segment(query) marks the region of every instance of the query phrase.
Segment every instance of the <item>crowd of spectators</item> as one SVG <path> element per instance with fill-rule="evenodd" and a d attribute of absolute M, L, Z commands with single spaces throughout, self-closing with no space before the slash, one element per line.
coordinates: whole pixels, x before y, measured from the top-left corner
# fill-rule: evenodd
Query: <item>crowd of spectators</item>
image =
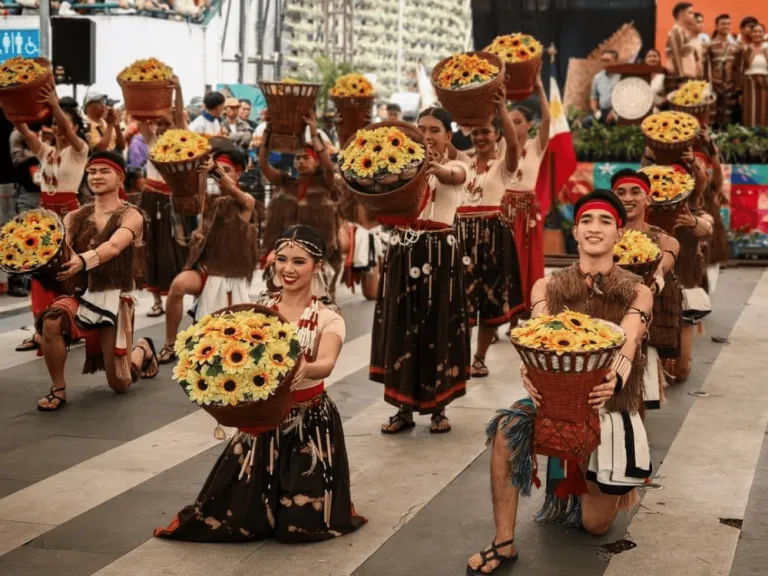
<path fill-rule="evenodd" d="M 93 0 L 78 1 L 56 0 L 50 0 L 50 6 L 51 14 L 63 16 L 77 14 L 139 14 L 167 18 L 187 19 L 194 22 L 199 22 L 203 21 L 211 9 L 212 0 L 110 0 L 101 2 Z M 14 0 L 10 2 L 0 0 L 0 15 L 37 14 L 39 9 L 39 0 Z"/>

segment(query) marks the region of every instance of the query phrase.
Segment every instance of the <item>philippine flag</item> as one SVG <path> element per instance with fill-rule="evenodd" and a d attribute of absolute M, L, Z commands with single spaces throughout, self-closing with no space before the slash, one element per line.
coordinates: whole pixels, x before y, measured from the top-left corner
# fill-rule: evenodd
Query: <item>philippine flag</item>
<path fill-rule="evenodd" d="M 560 91 L 553 72 L 550 77 L 550 136 L 547 151 L 541 163 L 536 186 L 536 192 L 543 217 L 549 212 L 554 197 L 561 191 L 577 168 L 577 162 L 571 134 L 562 102 Z"/>

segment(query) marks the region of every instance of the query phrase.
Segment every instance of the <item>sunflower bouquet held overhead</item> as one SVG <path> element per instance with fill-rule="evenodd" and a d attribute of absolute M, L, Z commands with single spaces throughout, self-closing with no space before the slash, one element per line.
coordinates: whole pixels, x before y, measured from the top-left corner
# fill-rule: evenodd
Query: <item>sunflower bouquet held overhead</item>
<path fill-rule="evenodd" d="M 664 166 L 652 165 L 640 169 L 641 172 L 647 175 L 651 183 L 651 197 L 655 203 L 661 203 L 673 201 L 677 198 L 692 192 L 695 186 L 695 182 L 694 178 L 679 166 Z"/>
<path fill-rule="evenodd" d="M 388 182 L 393 185 L 402 185 L 401 181 L 412 179 L 425 159 L 425 149 L 423 145 L 414 141 L 404 132 L 396 127 L 382 127 L 371 130 L 359 130 L 355 137 L 341 153 L 341 169 L 345 177 L 349 180 L 365 184 L 367 180 Z"/>
<path fill-rule="evenodd" d="M 20 57 L 16 57 L 8 60 L 0 65 L 0 87 L 10 87 L 30 83 L 40 78 L 49 72 L 47 69 L 34 60 Z"/>
<path fill-rule="evenodd" d="M 474 84 L 482 84 L 491 80 L 499 74 L 499 68 L 484 58 L 475 54 L 456 54 L 449 59 L 442 68 L 439 75 L 439 83 L 443 88 L 457 90 L 473 87 Z"/>
<path fill-rule="evenodd" d="M 51 215 L 46 214 L 40 210 L 30 210 L 16 217 L 4 225 L 0 231 L 0 269 L 10 273 L 20 273 L 29 272 L 46 265 L 57 255 L 64 239 L 61 222 Z"/>
<path fill-rule="evenodd" d="M 173 77 L 173 69 L 154 57 L 148 59 L 141 59 L 136 61 L 122 70 L 117 79 L 123 82 L 145 82 L 170 81 Z"/>
<path fill-rule="evenodd" d="M 671 95 L 670 102 L 680 106 L 690 106 L 702 104 L 707 102 L 712 92 L 712 88 L 710 83 L 706 81 L 696 81 L 692 80 L 685 83 Z"/>
<path fill-rule="evenodd" d="M 367 97 L 374 96 L 374 89 L 372 84 L 362 75 L 358 73 L 351 73 L 339 77 L 336 81 L 330 92 L 331 97 Z"/>
<path fill-rule="evenodd" d="M 644 134 L 653 141 L 661 143 L 682 143 L 692 140 L 697 134 L 699 127 L 699 122 L 692 116 L 685 113 L 674 111 L 665 111 L 647 117 L 642 123 L 641 127 Z"/>
<path fill-rule="evenodd" d="M 187 130 L 175 129 L 171 129 L 166 131 L 151 148 L 150 153 L 150 158 L 157 162 L 177 162 L 188 161 L 199 157 L 207 153 L 209 149 L 209 145 L 205 136 Z"/>
<path fill-rule="evenodd" d="M 624 337 L 623 333 L 615 329 L 612 325 L 584 314 L 567 310 L 557 315 L 544 315 L 536 317 L 513 329 L 510 334 L 511 341 L 516 344 L 531 348 L 558 353 L 580 351 L 593 351 L 611 347 L 620 343 Z"/>
<path fill-rule="evenodd" d="M 541 56 L 542 52 L 542 46 L 534 37 L 520 32 L 496 37 L 491 44 L 484 49 L 484 51 L 494 54 L 500 57 L 504 62 L 513 64 L 521 62 L 528 61 Z"/>
<path fill-rule="evenodd" d="M 175 346 L 178 362 L 173 373 L 174 380 L 178 381 L 193 402 L 206 406 L 235 406 L 242 403 L 265 401 L 274 394 L 298 360 L 301 350 L 293 325 L 282 321 L 276 316 L 248 310 L 206 316 L 197 323 L 178 335 Z"/>

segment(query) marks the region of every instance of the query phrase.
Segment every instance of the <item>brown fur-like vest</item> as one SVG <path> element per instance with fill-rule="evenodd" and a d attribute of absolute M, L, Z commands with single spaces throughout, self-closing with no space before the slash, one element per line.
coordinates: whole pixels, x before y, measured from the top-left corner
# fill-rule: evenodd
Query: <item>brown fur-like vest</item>
<path fill-rule="evenodd" d="M 205 214 L 201 228 L 192 235 L 187 269 L 199 264 L 207 274 L 228 278 L 240 278 L 251 280 L 258 262 L 258 240 L 256 228 L 249 222 L 245 222 L 240 216 L 240 206 L 229 196 L 220 196 L 212 200 Z"/>
<path fill-rule="evenodd" d="M 602 278 L 599 287 L 603 295 L 593 294 L 580 271 L 577 263 L 553 274 L 547 286 L 546 300 L 548 309 L 551 314 L 557 314 L 567 309 L 585 314 L 617 324 L 621 323 L 636 295 L 637 285 L 643 283 L 642 278 L 617 266 Z M 645 368 L 645 358 L 640 345 L 635 353 L 632 370 L 628 382 L 624 383 L 622 389 L 606 405 L 606 410 L 615 411 L 641 412 L 643 406 L 643 375 Z"/>
<path fill-rule="evenodd" d="M 146 255 L 144 243 L 148 233 L 147 218 L 140 209 L 125 202 L 111 216 L 103 229 L 100 233 L 93 219 L 95 206 L 92 202 L 82 207 L 72 214 L 69 231 L 72 247 L 76 253 L 82 253 L 96 248 L 101 244 L 108 241 L 113 234 L 121 227 L 124 216 L 130 210 L 135 210 L 141 213 L 144 221 L 143 234 L 117 256 L 93 269 L 88 272 L 88 289 L 92 291 L 103 291 L 113 289 L 130 291 L 143 286 L 146 275 Z"/>
<path fill-rule="evenodd" d="M 664 290 L 654 298 L 653 321 L 649 329 L 649 344 L 657 348 L 661 357 L 666 358 L 673 358 L 679 356 L 679 345 L 681 329 L 682 291 L 674 269 L 666 275 Z M 648 235 L 658 246 L 661 236 L 666 233 L 660 228 L 649 225 Z"/>

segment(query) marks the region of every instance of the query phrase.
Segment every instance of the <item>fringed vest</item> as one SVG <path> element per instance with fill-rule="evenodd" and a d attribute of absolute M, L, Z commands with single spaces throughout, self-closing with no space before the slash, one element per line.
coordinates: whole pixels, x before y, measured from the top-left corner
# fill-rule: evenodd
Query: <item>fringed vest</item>
<path fill-rule="evenodd" d="M 568 309 L 617 324 L 621 323 L 636 295 L 637 285 L 643 283 L 642 278 L 617 266 L 613 267 L 609 273 L 603 276 L 599 288 L 603 295 L 593 294 L 580 271 L 577 263 L 553 274 L 547 285 L 546 299 L 548 311 L 553 315 Z M 643 407 L 643 374 L 645 370 L 645 359 L 641 345 L 637 348 L 633 361 L 633 366 L 628 383 L 624 383 L 621 391 L 608 401 L 605 409 L 612 411 L 640 412 Z"/>
<path fill-rule="evenodd" d="M 675 358 L 679 353 L 679 344 L 681 329 L 682 291 L 674 269 L 665 276 L 665 286 L 661 293 L 654 297 L 653 320 L 649 329 L 649 344 L 658 349 L 660 356 L 664 358 Z M 660 228 L 649 225 L 648 236 L 659 246 L 662 235 L 666 233 Z"/>
<path fill-rule="evenodd" d="M 146 263 L 145 240 L 148 233 L 147 219 L 143 213 L 143 233 L 134 242 L 114 258 L 96 267 L 88 272 L 88 290 L 93 291 L 102 291 L 117 289 L 128 292 L 142 287 L 146 276 Z M 111 215 L 103 230 L 100 233 L 93 218 L 95 206 L 92 202 L 73 213 L 70 229 L 72 240 L 72 247 L 77 254 L 95 249 L 101 244 L 108 241 L 111 237 L 122 225 L 123 217 L 130 210 L 142 211 L 134 206 L 124 203 Z"/>
<path fill-rule="evenodd" d="M 285 229 L 296 224 L 303 224 L 315 228 L 326 243 L 326 256 L 335 249 L 337 242 L 337 203 L 333 199 L 333 191 L 327 187 L 320 168 L 307 183 L 285 176 L 285 183 L 280 186 L 278 192 L 271 200 L 267 210 L 267 216 L 264 234 L 264 248 L 270 251 Z"/>
<path fill-rule="evenodd" d="M 700 239 L 694 235 L 691 229 L 684 227 L 677 227 L 675 231 L 675 237 L 680 245 L 680 251 L 676 263 L 675 272 L 682 287 L 690 289 L 700 286 L 704 276 L 705 268 Z M 688 199 L 688 206 L 692 214 L 696 216 L 704 216 L 703 203 L 703 194 L 695 190 Z"/>
<path fill-rule="evenodd" d="M 220 196 L 210 202 L 200 230 L 195 232 L 191 239 L 190 253 L 187 266 L 189 269 L 199 263 L 207 274 L 228 278 L 241 278 L 251 280 L 258 262 L 258 241 L 256 229 L 250 222 L 245 222 L 240 216 L 240 206 L 229 196 Z"/>

